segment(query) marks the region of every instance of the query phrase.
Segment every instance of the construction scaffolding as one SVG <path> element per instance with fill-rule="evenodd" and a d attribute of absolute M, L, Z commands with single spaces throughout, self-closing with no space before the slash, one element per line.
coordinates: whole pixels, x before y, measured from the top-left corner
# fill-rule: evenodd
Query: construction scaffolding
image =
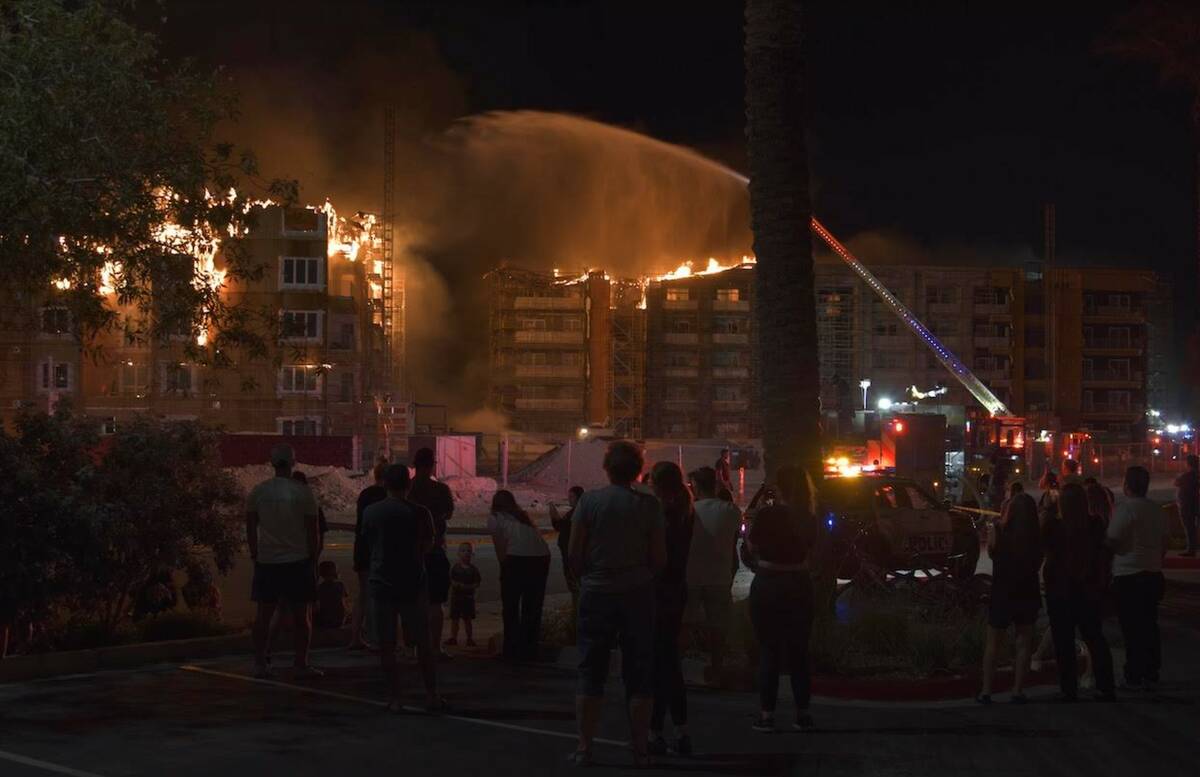
<path fill-rule="evenodd" d="M 641 304 L 644 291 L 641 282 L 616 280 L 611 282 L 612 373 L 610 399 L 611 426 L 617 435 L 636 439 L 642 437 L 642 419 L 644 411 L 646 316 Z"/>

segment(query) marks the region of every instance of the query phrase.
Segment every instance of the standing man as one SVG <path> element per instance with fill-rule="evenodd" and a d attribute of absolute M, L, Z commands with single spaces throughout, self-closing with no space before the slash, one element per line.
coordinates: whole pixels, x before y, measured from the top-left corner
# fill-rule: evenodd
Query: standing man
<path fill-rule="evenodd" d="M 1079 474 L 1079 462 L 1071 458 L 1067 458 L 1062 461 L 1060 476 L 1061 474 L 1060 483 L 1063 487 L 1070 484 L 1083 485 L 1083 479 Z"/>
<path fill-rule="evenodd" d="M 365 509 L 387 497 L 387 491 L 384 485 L 383 477 L 388 465 L 386 459 L 380 459 L 376 464 L 373 471 L 373 484 L 362 490 L 357 498 L 354 549 L 354 570 L 357 576 L 358 588 L 351 624 L 351 636 L 348 650 L 359 650 L 368 648 L 368 641 L 364 637 L 364 632 L 368 630 L 368 620 L 366 616 L 368 601 L 368 582 L 369 568 L 366 561 L 370 556 L 360 552 L 361 532 Z M 360 557 L 364 559 L 361 564 Z"/>
<path fill-rule="evenodd" d="M 576 701 L 578 744 L 570 759 L 575 766 L 592 765 L 592 743 L 598 728 L 611 651 L 619 645 L 622 653 L 622 670 L 635 763 L 639 768 L 648 765 L 647 746 L 653 699 L 655 573 L 666 565 L 664 513 L 657 498 L 632 488 L 645 463 L 640 448 L 626 440 L 611 442 L 602 463 L 612 485 L 583 494 L 573 514 L 569 551 L 569 563 L 581 582 L 577 622 L 577 642 L 580 659 Z"/>
<path fill-rule="evenodd" d="M 271 462 L 275 470 L 274 477 L 257 485 L 249 495 L 246 524 L 249 553 L 255 566 L 252 587 L 252 600 L 258 604 L 253 633 L 255 654 L 254 677 L 262 679 L 271 676 L 267 661 L 269 626 L 281 599 L 290 609 L 294 617 L 295 650 L 295 678 L 305 679 L 319 677 L 324 674 L 310 665 L 308 655 L 312 631 L 311 604 L 316 598 L 315 566 L 320 544 L 318 529 L 318 506 L 310 490 L 290 477 L 296 458 L 290 446 L 280 445 L 271 450 Z"/>
<path fill-rule="evenodd" d="M 557 545 L 560 551 L 564 577 L 568 588 L 572 596 L 573 604 L 577 604 L 579 592 L 579 582 L 570 568 L 569 559 L 569 550 L 571 527 L 571 521 L 578 502 L 585 490 L 579 486 L 572 486 L 568 491 L 568 511 L 560 517 L 556 504 L 550 503 L 549 510 L 552 527 L 557 533 Z"/>
<path fill-rule="evenodd" d="M 698 615 L 702 608 L 704 617 L 701 623 L 711 655 L 710 675 L 714 683 L 719 685 L 722 677 L 725 641 L 732 606 L 731 587 L 738 563 L 735 551 L 742 513 L 734 503 L 716 497 L 717 477 L 713 468 L 701 467 L 688 475 L 695 498 L 694 508 L 696 517 L 687 565 L 688 602 L 693 613 Z"/>
<path fill-rule="evenodd" d="M 390 465 L 382 475 L 388 497 L 367 507 L 363 515 L 361 537 L 355 548 L 355 566 L 368 568 L 368 597 L 379 644 L 381 666 L 389 699 L 388 708 L 394 712 L 402 711 L 401 686 L 396 660 L 397 618 L 415 644 L 426 693 L 426 709 L 431 712 L 444 710 L 445 702 L 436 694 L 436 670 L 433 650 L 427 633 L 429 600 L 426 584 L 426 556 L 433 547 L 434 533 L 432 518 L 426 509 L 405 499 L 410 484 L 408 468 L 402 465 Z"/>
<path fill-rule="evenodd" d="M 1181 555 L 1188 557 L 1195 557 L 1197 550 L 1197 522 L 1200 511 L 1200 458 L 1193 454 L 1186 457 L 1187 469 L 1175 480 L 1178 513 L 1184 528 L 1186 537 L 1186 549 Z"/>
<path fill-rule="evenodd" d="M 1157 610 L 1164 591 L 1164 578 L 1161 570 L 1168 536 L 1168 525 L 1162 508 L 1146 498 L 1150 480 L 1149 472 L 1141 466 L 1131 466 L 1126 471 L 1123 488 L 1127 499 L 1117 506 L 1107 532 L 1107 540 L 1114 553 L 1112 568 L 1119 620 L 1126 647 L 1123 688 L 1129 690 L 1151 690 L 1160 678 L 1161 652 Z"/>
<path fill-rule="evenodd" d="M 436 464 L 435 452 L 429 448 L 420 448 L 414 456 L 413 465 L 415 473 L 408 496 L 409 501 L 426 508 L 432 516 L 434 531 L 433 545 L 426 557 L 427 582 L 430 605 L 428 634 L 434 654 L 444 659 L 451 658 L 442 646 L 442 635 L 444 618 L 443 605 L 448 601 L 450 586 L 450 563 L 446 552 L 445 541 L 448 523 L 454 512 L 453 496 L 448 486 L 434 479 Z"/>
<path fill-rule="evenodd" d="M 732 493 L 731 469 L 731 453 L 729 449 L 725 448 L 720 451 L 720 455 L 714 466 L 717 488 L 715 493 L 719 493 L 722 488 L 727 489 Z"/>

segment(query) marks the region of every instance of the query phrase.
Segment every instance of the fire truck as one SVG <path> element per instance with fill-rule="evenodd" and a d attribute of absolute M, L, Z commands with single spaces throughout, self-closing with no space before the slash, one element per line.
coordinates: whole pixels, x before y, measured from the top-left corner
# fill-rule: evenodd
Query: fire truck
<path fill-rule="evenodd" d="M 965 426 L 962 472 L 952 472 L 950 476 L 976 479 L 990 468 L 989 462 L 999 455 L 1022 460 L 1027 433 L 1025 418 L 1016 415 L 869 270 L 814 217 L 811 221 L 811 229 L 931 351 L 935 357 L 981 406 L 983 413 L 971 408 Z M 914 478 L 944 494 L 945 468 L 945 417 L 901 414 L 880 425 L 878 439 L 868 438 L 864 452 L 832 451 L 826 461 L 826 476 L 854 476 L 866 472 L 891 470 L 898 474 Z M 940 468 L 932 462 L 939 457 L 942 461 Z M 1018 475 L 1022 468 L 1017 464 L 1014 469 Z"/>

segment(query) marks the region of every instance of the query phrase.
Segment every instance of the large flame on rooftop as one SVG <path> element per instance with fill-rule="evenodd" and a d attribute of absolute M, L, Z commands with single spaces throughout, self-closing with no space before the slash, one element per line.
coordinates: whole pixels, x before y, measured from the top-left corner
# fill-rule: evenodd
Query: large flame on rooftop
<path fill-rule="evenodd" d="M 676 280 L 696 276 L 716 274 L 728 270 L 755 264 L 756 257 L 748 255 L 743 255 L 738 262 L 723 263 L 714 257 L 708 257 L 703 269 L 696 269 L 697 262 L 690 260 L 683 261 L 676 269 L 667 273 L 650 277 L 651 281 L 663 281 Z"/>

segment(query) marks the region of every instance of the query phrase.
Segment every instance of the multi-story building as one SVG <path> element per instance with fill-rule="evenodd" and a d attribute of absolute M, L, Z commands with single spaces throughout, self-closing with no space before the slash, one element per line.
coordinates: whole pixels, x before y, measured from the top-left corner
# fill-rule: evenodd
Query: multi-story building
<path fill-rule="evenodd" d="M 598 270 L 570 278 L 511 268 L 500 268 L 488 274 L 490 335 L 489 406 L 507 416 L 514 431 L 570 434 L 585 426 L 611 427 L 620 434 L 640 435 L 643 331 L 639 283 L 613 280 Z"/>
<path fill-rule="evenodd" d="M 640 425 L 637 401 L 624 404 L 626 435 L 639 426 L 647 437 L 752 438 L 759 434 L 756 396 L 753 264 L 645 283 L 644 367 L 628 367 L 640 338 L 634 328 L 621 351 L 597 344 L 610 331 L 617 343 L 618 319 L 640 320 L 635 307 L 614 305 L 610 285 L 598 271 L 571 281 L 509 269 L 493 273 L 492 406 L 512 417 L 515 429 L 568 433 L 576 426 L 613 418 L 619 397 L 634 397 L 638 372 L 645 376 Z M 1163 373 L 1171 320 L 1159 301 L 1164 292 L 1152 274 L 1140 270 L 1015 267 L 882 266 L 873 271 L 1014 413 L 1024 415 L 1040 428 L 1091 431 L 1099 440 L 1137 440 L 1152 389 L 1152 373 Z M 819 261 L 815 267 L 822 406 L 830 416 L 863 408 L 859 382 L 869 378 L 868 404 L 873 409 L 881 398 L 899 402 L 939 388 L 937 404 L 971 406 L 977 404 L 917 337 L 841 262 Z"/>
<path fill-rule="evenodd" d="M 391 390 L 393 377 L 383 372 L 387 342 L 382 329 L 379 247 L 368 216 L 352 222 L 339 222 L 328 209 L 266 207 L 257 212 L 255 225 L 240 245 L 246 261 L 262 269 L 254 278 L 228 277 L 221 289 L 222 302 L 263 337 L 267 347 L 260 353 L 224 344 L 216 332 L 203 331 L 195 322 L 180 322 L 177 336 L 151 337 L 141 310 L 108 302 L 119 314 L 119 325 L 81 345 L 66 307 L 54 304 L 58 290 L 49 289 L 45 298 L 11 306 L 0 329 L 5 355 L 0 391 L 6 422 L 22 404 L 50 407 L 63 396 L 109 429 L 139 412 L 167 418 L 206 420 L 229 431 L 303 435 L 358 434 L 372 443 L 378 427 L 377 399 Z M 190 281 L 190 257 L 181 257 L 181 283 Z M 170 278 L 154 294 L 170 294 Z M 354 243 L 335 233 L 340 229 L 354 235 Z"/>
<path fill-rule="evenodd" d="M 651 437 L 718 438 L 726 437 L 741 438 L 758 436 L 757 404 L 754 387 L 755 337 L 752 321 L 753 269 L 748 265 L 726 271 L 651 282 L 647 288 L 646 377 L 645 432 Z"/>

